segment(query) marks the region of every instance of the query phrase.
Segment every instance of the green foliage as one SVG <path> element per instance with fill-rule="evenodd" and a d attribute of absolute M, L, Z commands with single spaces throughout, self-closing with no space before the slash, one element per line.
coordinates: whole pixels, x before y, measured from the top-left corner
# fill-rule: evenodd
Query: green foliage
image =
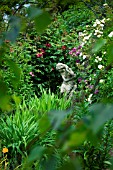
<path fill-rule="evenodd" d="M 53 21 L 50 25 L 50 15 L 44 10 L 36 8 L 38 5 L 27 8 L 23 8 L 16 11 L 16 3 L 11 2 L 10 6 L 15 8 L 14 12 L 16 15 L 10 18 L 10 25 L 8 27 L 8 32 L 1 37 L 2 39 L 0 42 L 2 46 L 0 63 L 1 68 L 0 77 L 0 105 L 3 110 L 6 106 L 7 111 L 11 107 L 8 102 L 12 99 L 15 103 L 15 110 L 11 110 L 9 115 L 3 116 L 0 121 L 0 136 L 2 136 L 1 146 L 8 148 L 8 151 L 2 155 L 2 165 L 3 169 L 19 169 L 47 169 L 51 170 L 62 169 L 110 169 L 112 162 L 111 158 L 112 154 L 113 146 L 112 142 L 113 138 L 113 122 L 112 107 L 113 109 L 112 76 L 113 72 L 112 67 L 112 56 L 113 52 L 112 47 L 112 10 L 108 5 L 104 5 L 101 10 L 99 9 L 103 2 L 98 2 L 99 6 L 95 6 L 94 1 L 85 1 L 76 5 L 64 7 L 69 9 L 60 14 L 54 16 Z M 61 84 L 61 78 L 55 67 L 58 62 L 62 62 L 70 66 L 76 74 L 76 82 L 78 85 L 76 92 L 71 100 L 67 100 L 65 96 L 60 97 L 56 94 L 58 90 L 57 86 Z M 94 21 L 95 17 L 93 13 L 95 8 L 99 13 L 98 18 Z M 56 4 L 66 5 L 64 1 L 60 2 L 55 1 Z M 100 18 L 107 9 L 106 18 Z M 13 44 L 6 40 L 6 36 L 12 42 L 17 41 Z M 20 100 L 19 95 L 23 100 L 19 106 Z M 4 10 L 8 12 L 6 5 L 3 11 L 4 15 Z M 23 21 L 25 21 L 25 25 L 20 27 Z M 101 103 L 90 105 L 93 103 L 102 101 Z M 43 24 L 42 19 L 48 21 Z M 53 6 L 50 2 L 48 7 Z M 89 9 L 85 8 L 89 4 Z M 20 38 L 18 36 L 21 29 Z M 45 88 L 42 91 L 41 87 Z M 6 161 L 9 161 L 8 166 Z"/>
<path fill-rule="evenodd" d="M 34 77 L 32 77 L 33 81 L 33 86 L 35 90 L 36 95 L 40 96 L 40 91 L 39 93 L 40 85 L 44 86 L 42 87 L 48 89 L 50 88 L 52 92 L 57 92 L 58 88 L 58 87 L 61 83 L 62 80 L 61 77 L 56 69 L 56 65 L 59 61 L 60 62 L 64 63 L 72 67 L 75 72 L 77 71 L 77 68 L 75 64 L 75 60 L 72 56 L 71 58 L 69 54 L 70 49 L 74 46 L 78 46 L 80 45 L 78 41 L 78 32 L 85 29 L 85 25 L 92 21 L 92 19 L 90 19 L 89 14 L 93 16 L 94 18 L 93 13 L 92 13 L 81 3 L 81 8 L 85 9 L 84 10 L 84 12 L 81 16 L 81 10 L 79 9 L 78 13 L 77 10 L 80 6 L 69 7 L 71 8 L 61 14 L 59 14 L 55 17 L 53 21 L 47 28 L 41 36 L 37 33 L 35 29 L 34 28 L 31 34 L 32 24 L 28 29 L 28 33 L 26 36 L 26 41 L 30 44 L 30 48 L 25 51 L 30 50 L 29 51 L 31 55 L 31 60 L 30 65 L 32 65 L 32 71 L 34 75 Z M 79 24 L 80 24 L 77 28 L 78 29 L 76 32 L 75 27 Z M 84 25 L 81 24 L 79 23 L 84 23 Z M 72 14 L 73 12 L 73 15 L 69 15 Z M 78 75 L 76 76 L 79 76 L 79 72 Z"/>
<path fill-rule="evenodd" d="M 61 110 L 68 109 L 70 106 L 70 101 L 65 101 L 65 95 L 64 97 L 59 99 L 57 95 L 51 94 L 49 91 L 48 95 L 45 91 L 42 92 L 44 92 L 41 98 L 38 99 L 37 97 L 31 98 L 28 104 L 23 100 L 22 104 L 18 106 L 17 107 L 16 111 L 9 116 L 7 118 L 7 116 L 1 119 L 0 124 L 0 128 L 1 130 L 0 135 L 2 139 L 2 147 L 6 147 L 10 150 L 9 151 L 8 155 L 12 162 L 13 160 L 14 162 L 14 166 L 18 165 L 22 160 L 21 159 L 27 155 L 32 148 L 32 147 L 36 145 L 36 144 L 45 146 L 46 147 L 52 147 L 54 143 L 55 133 L 55 132 L 50 130 L 51 126 L 47 126 L 47 120 L 44 121 L 43 117 L 47 115 L 47 113 L 51 110 Z M 46 128 L 43 132 L 42 128 L 46 123 Z M 61 122 L 62 120 L 63 119 L 58 120 Z M 58 127 L 60 125 L 57 123 Z M 56 122 L 57 122 L 59 121 L 57 121 L 55 117 Z M 60 116 L 56 116 L 59 117 L 60 119 Z"/>
<path fill-rule="evenodd" d="M 21 13 L 17 13 L 20 15 L 16 16 L 8 16 L 7 14 L 6 16 L 5 10 L 2 17 L 3 20 L 3 17 L 5 14 L 7 19 L 5 20 L 4 18 L 4 23 L 6 23 L 6 25 L 5 25 L 2 33 L 0 36 L 1 48 L 0 46 L 1 56 L 2 54 L 1 59 L 0 66 L 6 71 L 8 71 L 8 74 L 4 74 L 3 70 L 2 72 L 1 70 L 1 81 L 4 86 L 5 84 L 4 89 L 2 93 L 1 91 L 2 95 L 4 91 L 4 99 L 1 95 L 1 100 L 3 100 L 5 101 L 0 104 L 0 108 L 6 110 L 10 110 L 11 106 L 10 101 L 11 95 L 8 99 L 7 96 L 5 96 L 11 94 L 7 91 L 10 91 L 14 93 L 13 88 L 17 87 L 17 83 L 18 84 L 21 77 L 21 74 L 20 67 L 18 67 L 18 66 L 20 59 L 17 62 L 17 64 L 14 63 L 15 59 L 15 52 L 13 56 L 10 56 L 11 60 L 8 58 L 10 53 L 13 52 L 14 52 L 15 45 L 13 44 L 11 46 L 11 43 L 16 43 L 15 42 L 20 32 L 20 30 L 23 31 L 25 30 L 25 26 L 21 27 L 23 21 L 24 22 L 26 23 L 26 19 L 31 21 L 34 22 L 38 32 L 40 33 L 43 32 L 43 31 L 51 21 L 50 16 L 48 13 L 43 10 L 36 8 L 29 7 L 29 10 L 25 12 L 25 15 L 22 19 Z M 23 72 L 22 74 L 22 78 L 21 85 L 24 81 L 24 79 L 27 79 L 27 82 L 25 86 L 27 86 L 29 82 L 29 76 L 25 77 Z M 16 9 L 16 7 L 18 0 L 15 4 L 11 3 L 12 7 L 14 5 Z M 18 3 L 18 9 L 24 5 L 24 3 L 20 5 Z M 35 9 L 35 12 L 33 17 L 32 15 L 32 10 Z M 15 15 L 18 10 L 15 9 Z M 45 20 L 46 18 L 46 22 L 43 22 L 43 18 Z M 5 109 L 4 104 L 8 105 L 7 106 Z M 10 71 L 14 72 L 10 75 Z M 25 69 L 25 65 L 24 64 L 24 68 L 23 71 Z M 10 47 L 13 46 L 13 49 Z M 24 94 L 26 93 L 24 90 Z M 29 88 L 30 90 L 30 85 Z M 5 78 L 5 82 L 4 80 Z M 6 87 L 7 85 L 7 89 Z M 7 101 L 6 99 L 7 97 Z M 7 5 L 7 2 L 6 3 Z M 28 12 L 29 11 L 31 12 Z M 20 49 L 21 51 L 21 48 Z"/>

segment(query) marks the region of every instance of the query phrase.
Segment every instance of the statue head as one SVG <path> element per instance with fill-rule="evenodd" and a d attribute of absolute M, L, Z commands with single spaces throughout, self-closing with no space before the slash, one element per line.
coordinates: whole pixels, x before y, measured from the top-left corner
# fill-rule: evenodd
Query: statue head
<path fill-rule="evenodd" d="M 68 66 L 67 65 L 62 63 L 58 63 L 56 66 L 56 68 L 60 73 L 62 70 L 66 70 L 66 69 Z"/>

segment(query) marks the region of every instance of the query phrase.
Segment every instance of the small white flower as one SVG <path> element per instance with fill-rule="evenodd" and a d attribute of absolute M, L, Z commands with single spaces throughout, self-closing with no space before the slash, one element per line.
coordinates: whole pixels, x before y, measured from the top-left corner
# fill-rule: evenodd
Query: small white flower
<path fill-rule="evenodd" d="M 83 33 L 81 32 L 79 32 L 79 36 L 82 37 L 83 35 Z"/>
<path fill-rule="evenodd" d="M 108 21 L 110 21 L 110 18 L 105 19 Z"/>
<path fill-rule="evenodd" d="M 83 62 L 82 64 L 84 67 L 85 63 L 85 62 Z"/>
<path fill-rule="evenodd" d="M 102 61 L 102 57 L 101 59 L 98 55 L 96 58 L 98 61 Z"/>
<path fill-rule="evenodd" d="M 108 37 L 111 37 L 109 38 L 113 37 L 113 31 L 109 33 L 111 34 L 108 35 Z"/>
<path fill-rule="evenodd" d="M 89 40 L 89 36 L 87 36 L 83 38 L 86 40 Z"/>
<path fill-rule="evenodd" d="M 96 33 L 100 32 L 98 31 L 100 30 L 95 30 Z"/>
<path fill-rule="evenodd" d="M 103 34 L 103 32 L 101 31 L 98 32 L 101 34 Z"/>
<path fill-rule="evenodd" d="M 96 27 L 98 25 L 95 23 L 94 22 L 93 27 Z"/>
<path fill-rule="evenodd" d="M 108 4 L 106 3 L 104 4 L 102 5 L 104 6 L 108 6 Z"/>
<path fill-rule="evenodd" d="M 83 55 L 83 59 L 86 59 L 86 55 Z"/>
<path fill-rule="evenodd" d="M 98 58 L 99 61 L 102 61 L 102 58 Z"/>
<path fill-rule="evenodd" d="M 98 39 L 99 38 L 103 35 L 98 34 L 100 35 L 97 35 Z"/>
<path fill-rule="evenodd" d="M 85 44 L 83 41 L 81 44 L 82 48 Z"/>
<path fill-rule="evenodd" d="M 98 61 L 99 60 L 95 59 L 95 62 L 98 63 Z"/>
<path fill-rule="evenodd" d="M 82 56 L 83 54 L 81 51 L 79 56 Z"/>
<path fill-rule="evenodd" d="M 100 24 L 101 27 L 104 27 L 104 24 Z"/>
<path fill-rule="evenodd" d="M 101 23 L 105 23 L 105 19 L 104 17 L 101 21 Z"/>
<path fill-rule="evenodd" d="M 83 38 L 83 42 L 86 43 L 87 42 L 85 38 Z"/>
<path fill-rule="evenodd" d="M 87 30 L 82 31 L 85 33 L 86 31 Z"/>
<path fill-rule="evenodd" d="M 99 65 L 98 64 L 98 68 L 101 69 L 105 66 Z"/>
<path fill-rule="evenodd" d="M 99 20 L 97 18 L 96 22 L 99 26 L 101 24 Z"/>
<path fill-rule="evenodd" d="M 95 32 L 94 35 L 97 35 L 97 32 Z"/>
<path fill-rule="evenodd" d="M 102 53 L 105 54 L 106 54 L 106 50 L 105 52 Z"/>
<path fill-rule="evenodd" d="M 90 104 L 92 102 L 91 98 L 93 94 L 90 94 L 87 100 Z"/>
<path fill-rule="evenodd" d="M 104 83 L 105 80 L 104 79 L 100 79 L 99 83 Z"/>

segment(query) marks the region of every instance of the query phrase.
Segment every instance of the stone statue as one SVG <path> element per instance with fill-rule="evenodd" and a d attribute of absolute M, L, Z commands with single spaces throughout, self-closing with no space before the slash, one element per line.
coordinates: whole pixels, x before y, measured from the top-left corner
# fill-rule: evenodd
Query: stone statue
<path fill-rule="evenodd" d="M 72 95 L 74 91 L 77 87 L 77 85 L 75 85 L 75 81 L 76 73 L 75 75 L 71 68 L 69 68 L 66 64 L 60 63 L 59 62 L 56 66 L 56 68 L 60 73 L 62 77 L 63 81 L 63 82 L 60 88 L 60 92 L 62 93 L 66 93 L 69 98 L 73 96 Z"/>

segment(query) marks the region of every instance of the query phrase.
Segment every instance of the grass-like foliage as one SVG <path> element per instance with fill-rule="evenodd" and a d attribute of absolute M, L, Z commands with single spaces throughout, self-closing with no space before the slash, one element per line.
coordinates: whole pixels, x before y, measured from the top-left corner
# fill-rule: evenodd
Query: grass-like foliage
<path fill-rule="evenodd" d="M 58 97 L 58 95 L 55 95 L 49 91 L 47 94 L 47 92 L 43 90 L 43 93 L 41 98 L 37 98 L 36 96 L 30 99 L 30 100 L 28 104 L 23 98 L 22 104 L 20 104 L 17 108 L 14 113 L 13 113 L 9 116 L 7 116 L 0 121 L 0 126 L 1 132 L 0 130 L 0 135 L 2 139 L 2 147 L 8 147 L 9 150 L 8 157 L 13 164 L 14 168 L 16 163 L 17 166 L 22 161 L 22 157 L 24 157 L 28 154 L 31 149 L 35 144 L 47 146 L 52 146 L 54 141 L 54 132 L 48 132 L 42 137 L 41 131 L 39 127 L 39 122 L 42 117 L 50 111 L 53 110 L 62 110 L 67 109 L 69 108 L 71 103 L 69 100 L 65 100 L 65 96 L 61 98 Z"/>

